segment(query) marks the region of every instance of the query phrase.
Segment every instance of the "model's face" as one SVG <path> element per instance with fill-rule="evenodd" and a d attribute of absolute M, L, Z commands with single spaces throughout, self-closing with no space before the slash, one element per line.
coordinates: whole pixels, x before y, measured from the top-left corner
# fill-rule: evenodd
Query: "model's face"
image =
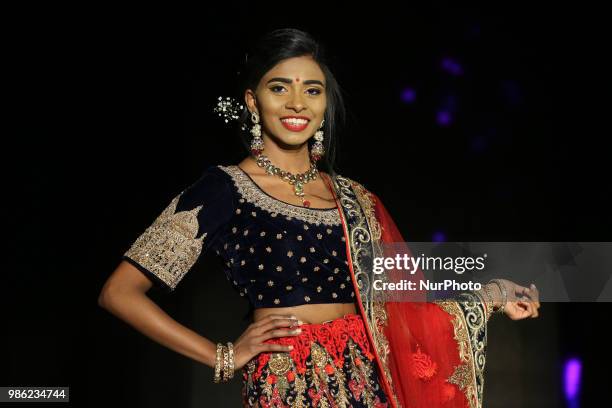
<path fill-rule="evenodd" d="M 254 95 L 252 90 L 247 90 L 245 94 L 245 100 L 250 112 L 259 111 L 262 133 L 285 147 L 298 147 L 307 141 L 319 128 L 323 120 L 326 107 L 326 83 L 324 73 L 316 62 L 309 56 L 302 56 L 283 60 L 264 75 L 257 86 Z M 297 115 L 307 120 L 295 120 L 288 122 L 281 119 Z"/>

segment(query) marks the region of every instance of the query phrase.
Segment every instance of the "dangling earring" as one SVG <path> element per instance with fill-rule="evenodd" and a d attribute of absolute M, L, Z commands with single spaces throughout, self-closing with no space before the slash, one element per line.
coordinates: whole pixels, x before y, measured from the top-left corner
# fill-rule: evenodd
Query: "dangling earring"
<path fill-rule="evenodd" d="M 316 162 L 324 155 L 323 137 L 323 133 L 322 128 L 325 120 L 323 120 L 319 129 L 314 135 L 315 142 L 312 147 L 310 154 L 313 161 Z"/>
<path fill-rule="evenodd" d="M 255 156 L 259 156 L 262 152 L 264 148 L 263 141 L 261 137 L 261 126 L 259 123 L 259 114 L 254 110 L 251 114 L 251 120 L 254 124 L 250 131 L 253 136 L 250 146 L 251 153 Z"/>

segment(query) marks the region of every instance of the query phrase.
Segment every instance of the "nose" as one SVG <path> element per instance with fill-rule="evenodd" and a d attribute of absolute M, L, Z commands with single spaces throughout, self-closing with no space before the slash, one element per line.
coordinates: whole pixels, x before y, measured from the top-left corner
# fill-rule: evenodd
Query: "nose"
<path fill-rule="evenodd" d="M 286 106 L 288 109 L 292 109 L 298 112 L 302 111 L 305 107 L 300 94 L 299 92 L 295 92 L 293 96 L 291 97 Z"/>

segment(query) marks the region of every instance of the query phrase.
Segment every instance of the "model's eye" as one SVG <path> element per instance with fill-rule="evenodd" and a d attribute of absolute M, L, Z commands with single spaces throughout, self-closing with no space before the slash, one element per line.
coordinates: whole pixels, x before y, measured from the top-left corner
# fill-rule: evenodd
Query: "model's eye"
<path fill-rule="evenodd" d="M 276 92 L 275 89 L 284 89 L 284 87 L 282 86 L 274 86 L 270 88 L 273 92 Z"/>
<path fill-rule="evenodd" d="M 315 93 L 309 93 L 312 95 L 317 95 L 321 94 L 321 90 L 316 88 L 312 88 L 307 91 L 315 91 Z"/>

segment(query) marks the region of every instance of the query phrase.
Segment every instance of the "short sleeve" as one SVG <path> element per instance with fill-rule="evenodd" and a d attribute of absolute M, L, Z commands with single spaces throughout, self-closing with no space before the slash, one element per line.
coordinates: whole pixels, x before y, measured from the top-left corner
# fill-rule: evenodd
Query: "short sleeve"
<path fill-rule="evenodd" d="M 234 205 L 229 182 L 220 169 L 216 166 L 211 166 L 206 169 L 198 180 L 177 194 L 147 229 L 137 238 L 123 255 L 122 259 L 128 261 L 152 280 L 154 284 L 167 292 L 172 292 L 183 278 L 192 268 L 201 255 L 216 243 L 223 234 L 234 211 Z"/>

